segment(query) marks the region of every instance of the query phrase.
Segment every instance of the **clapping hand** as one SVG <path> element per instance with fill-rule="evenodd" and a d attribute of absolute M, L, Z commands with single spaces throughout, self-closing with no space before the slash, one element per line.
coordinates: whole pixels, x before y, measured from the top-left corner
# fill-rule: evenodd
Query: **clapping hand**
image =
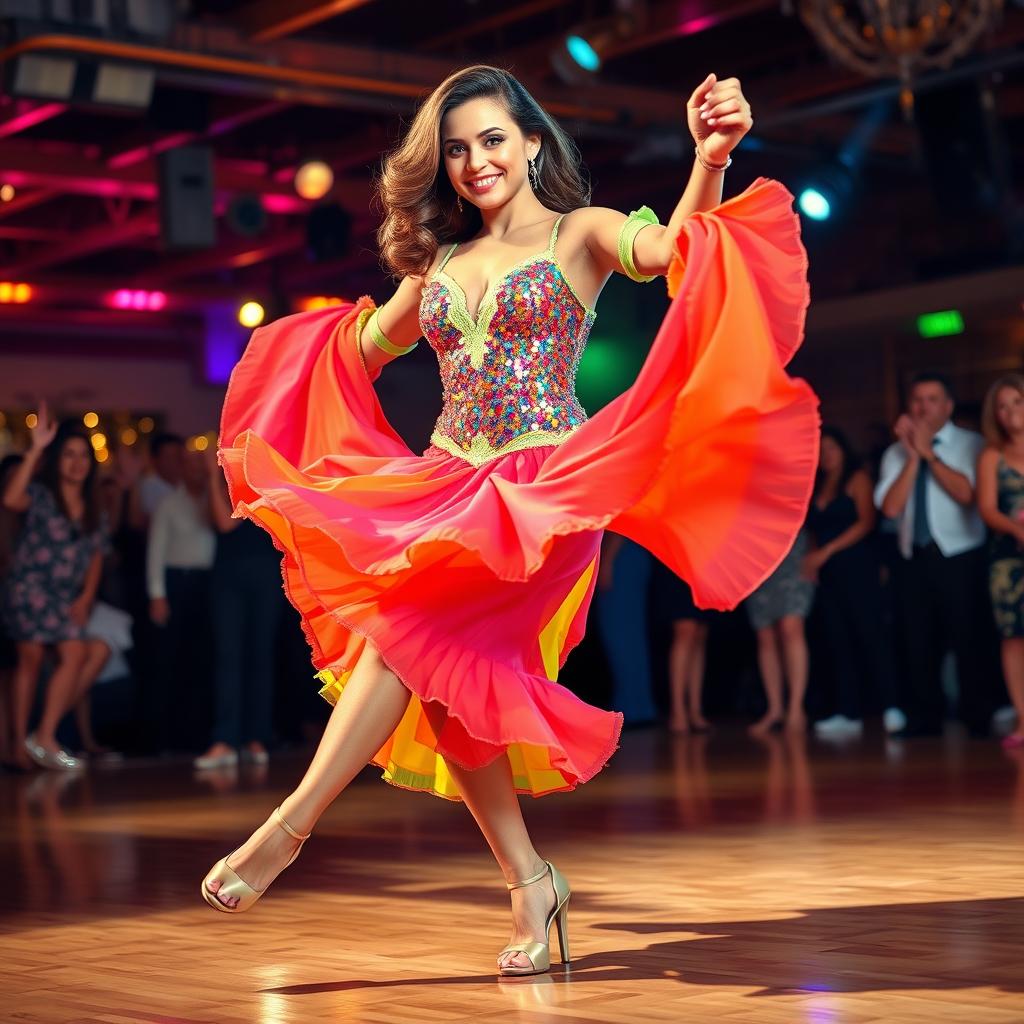
<path fill-rule="evenodd" d="M 732 151 L 753 125 L 750 105 L 742 93 L 738 78 L 717 79 L 714 74 L 710 74 L 694 91 L 687 102 L 687 118 L 689 129 L 704 159 L 713 164 L 724 164 Z"/>

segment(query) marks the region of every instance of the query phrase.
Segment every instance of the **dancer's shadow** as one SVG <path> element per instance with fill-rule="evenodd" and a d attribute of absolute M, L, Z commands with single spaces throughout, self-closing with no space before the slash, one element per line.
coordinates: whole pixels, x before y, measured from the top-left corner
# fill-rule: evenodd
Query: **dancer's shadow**
<path fill-rule="evenodd" d="M 501 980 L 519 984 L 539 981 L 616 984 L 671 979 L 690 985 L 753 988 L 755 997 L 817 993 L 863 993 L 879 991 L 950 990 L 990 987 L 1009 993 L 1024 993 L 1024 972 L 1020 971 L 1019 951 L 1024 941 L 1024 898 L 1014 898 L 813 909 L 788 919 L 704 922 L 604 924 L 595 927 L 643 934 L 681 932 L 699 936 L 653 943 L 642 949 L 608 949 L 576 958 L 568 968 L 555 964 L 550 975 Z M 409 986 L 494 983 L 494 973 L 480 976 L 396 978 L 382 981 L 352 980 L 285 986 L 263 990 L 267 994 L 294 995 Z"/>

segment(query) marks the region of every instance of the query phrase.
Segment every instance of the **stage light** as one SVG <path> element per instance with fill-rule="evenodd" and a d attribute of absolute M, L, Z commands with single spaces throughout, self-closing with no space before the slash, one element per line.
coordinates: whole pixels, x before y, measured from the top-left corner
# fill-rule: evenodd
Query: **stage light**
<path fill-rule="evenodd" d="M 83 422 L 86 427 L 91 429 L 96 427 L 99 422 L 99 416 L 94 412 L 87 412 L 83 417 Z"/>
<path fill-rule="evenodd" d="M 0 186 L 0 201 L 5 202 L 11 202 L 15 197 L 16 191 L 13 185 L 8 183 Z"/>
<path fill-rule="evenodd" d="M 121 443 L 126 446 L 131 446 L 135 444 L 138 439 L 138 434 L 136 430 L 130 427 L 122 429 L 120 436 Z"/>
<path fill-rule="evenodd" d="M 238 314 L 238 320 L 241 325 L 248 328 L 254 328 L 260 325 L 263 321 L 265 317 L 265 311 L 263 306 L 259 303 L 255 301 L 248 301 L 240 307 Z"/>
<path fill-rule="evenodd" d="M 601 59 L 597 51 L 591 43 L 583 35 L 571 34 L 566 37 L 565 47 L 569 55 L 578 66 L 589 72 L 597 72 L 601 65 Z"/>
<path fill-rule="evenodd" d="M 948 310 L 924 314 L 917 317 L 917 326 L 920 338 L 932 338 L 956 335 L 964 333 L 964 323 L 962 315 L 959 310 Z"/>
<path fill-rule="evenodd" d="M 314 296 L 299 300 L 297 305 L 298 309 L 305 312 L 318 310 L 342 304 L 344 300 L 339 297 L 329 296 Z"/>
<path fill-rule="evenodd" d="M 114 293 L 109 302 L 117 308 L 156 311 L 162 310 L 166 306 L 167 298 L 166 294 L 158 291 L 154 292 L 138 289 L 120 289 Z"/>
<path fill-rule="evenodd" d="M 310 161 L 300 166 L 295 175 L 294 184 L 296 191 L 302 198 L 314 201 L 323 198 L 330 190 L 334 182 L 334 174 L 331 168 L 322 161 Z"/>
<path fill-rule="evenodd" d="M 99 450 L 107 447 L 107 440 L 106 435 L 101 432 L 95 432 L 89 438 L 94 449 Z"/>
<path fill-rule="evenodd" d="M 798 202 L 801 211 L 808 217 L 814 220 L 821 221 L 827 220 L 831 214 L 831 204 L 825 195 L 816 188 L 808 187 L 801 191 Z"/>
<path fill-rule="evenodd" d="M 29 302 L 32 296 L 32 289 L 28 284 L 3 281 L 0 281 L 0 303 L 5 304 L 23 304 Z"/>

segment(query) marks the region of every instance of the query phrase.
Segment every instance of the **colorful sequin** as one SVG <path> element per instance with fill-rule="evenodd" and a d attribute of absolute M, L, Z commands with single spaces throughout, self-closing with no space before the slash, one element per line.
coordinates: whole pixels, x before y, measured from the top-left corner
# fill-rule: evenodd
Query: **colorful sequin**
<path fill-rule="evenodd" d="M 443 270 L 451 251 L 425 286 L 420 307 L 420 327 L 439 360 L 443 391 L 443 406 L 430 442 L 475 464 L 523 448 L 560 443 L 587 418 L 575 395 L 576 370 L 596 315 L 578 299 L 553 253 L 558 226 L 556 221 L 547 251 L 516 264 L 482 299 L 475 321 L 469 312 L 461 286 Z"/>

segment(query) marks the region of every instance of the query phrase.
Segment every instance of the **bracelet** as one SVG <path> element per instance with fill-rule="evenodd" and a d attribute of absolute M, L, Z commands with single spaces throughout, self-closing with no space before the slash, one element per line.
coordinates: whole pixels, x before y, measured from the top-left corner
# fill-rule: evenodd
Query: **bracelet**
<path fill-rule="evenodd" d="M 651 282 L 657 275 L 643 275 L 638 272 L 633 261 L 633 246 L 636 235 L 645 227 L 652 224 L 657 225 L 659 221 L 657 215 L 648 206 L 643 206 L 639 209 L 631 212 L 620 229 L 617 242 L 617 251 L 620 264 L 625 274 L 632 280 L 639 283 Z"/>
<path fill-rule="evenodd" d="M 385 352 L 393 356 L 402 356 L 409 353 L 418 346 L 418 341 L 407 347 L 399 347 L 389 340 L 384 334 L 379 325 L 379 308 L 373 310 L 366 323 L 372 343 Z"/>
<path fill-rule="evenodd" d="M 695 147 L 695 155 L 697 160 L 705 170 L 712 172 L 723 172 L 730 167 L 733 161 L 731 155 L 727 157 L 727 162 L 723 165 L 717 165 L 709 163 L 702 155 L 698 143 Z"/>

